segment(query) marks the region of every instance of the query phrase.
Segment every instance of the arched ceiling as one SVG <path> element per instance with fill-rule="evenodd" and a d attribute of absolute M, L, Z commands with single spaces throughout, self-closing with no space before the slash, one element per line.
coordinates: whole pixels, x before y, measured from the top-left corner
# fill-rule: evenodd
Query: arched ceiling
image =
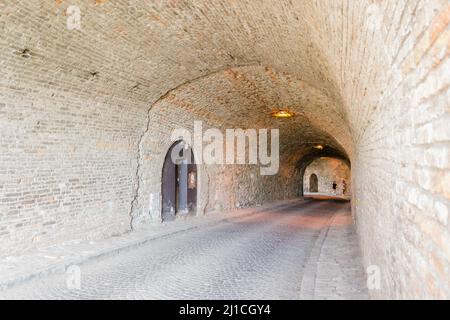
<path fill-rule="evenodd" d="M 282 153 L 289 154 L 302 147 L 307 145 L 309 150 L 314 144 L 322 144 L 345 153 L 343 146 L 350 146 L 350 136 L 346 126 L 344 117 L 334 102 L 319 89 L 315 88 L 303 81 L 295 79 L 290 75 L 277 73 L 271 68 L 257 65 L 225 69 L 191 81 L 170 91 L 151 107 L 150 117 L 157 112 L 164 113 L 170 106 L 174 117 L 177 109 L 189 112 L 197 119 L 205 121 L 210 125 L 221 129 L 232 128 L 280 128 L 280 149 Z M 271 111 L 280 109 L 287 109 L 295 113 L 295 117 L 283 119 L 272 118 Z"/>
<path fill-rule="evenodd" d="M 176 95 L 196 95 L 197 107 L 205 112 L 208 104 L 220 105 L 214 114 L 228 124 L 236 116 L 262 124 L 269 120 L 261 115 L 274 106 L 293 107 L 300 115 L 290 123 L 288 141 L 301 140 L 310 141 L 313 136 L 324 136 L 324 142 L 344 149 L 351 155 L 354 141 L 362 134 L 376 108 L 371 108 L 377 101 L 369 101 L 367 97 L 378 97 L 372 91 L 379 90 L 377 85 L 385 79 L 376 75 L 386 56 L 373 45 L 366 47 L 363 42 L 383 41 L 384 33 L 375 31 L 374 25 L 382 26 L 384 14 L 390 6 L 389 1 L 334 1 L 330 0 L 310 1 L 236 0 L 218 1 L 196 0 L 85 0 L 33 0 L 29 1 L 11 1 L 0 3 L 0 26 L 5 33 L 1 38 L 0 64 L 5 76 L 0 79 L 1 86 L 39 92 L 41 96 L 67 91 L 83 99 L 110 101 L 147 110 L 164 96 L 182 88 Z M 71 5 L 79 6 L 81 15 L 81 30 L 67 29 L 67 8 Z M 417 11 L 419 5 L 412 3 L 404 5 L 403 12 L 410 13 Z M 378 59 L 378 68 L 369 67 L 362 63 L 366 59 Z M 370 87 L 366 84 L 376 78 L 378 82 Z"/>
<path fill-rule="evenodd" d="M 311 31 L 308 27 L 312 4 L 305 1 L 233 1 L 143 0 L 99 1 L 33 0 L 25 2 L 10 2 L 1 4 L 1 25 L 8 37 L 1 37 L 10 49 L 2 52 L 2 63 L 9 69 L 7 80 L 13 83 L 27 80 L 38 85 L 37 79 L 29 79 L 20 71 L 27 67 L 43 68 L 40 80 L 53 79 L 55 87 L 68 86 L 81 91 L 98 95 L 110 95 L 141 100 L 150 103 L 155 102 L 166 92 L 182 84 L 213 72 L 235 66 L 254 65 L 269 66 L 281 72 L 287 72 L 321 90 L 332 99 L 338 97 L 335 84 L 330 76 L 328 64 L 311 39 Z M 81 30 L 68 30 L 66 8 L 74 4 L 80 7 L 81 17 Z M 27 48 L 31 59 L 23 59 L 20 53 Z M 67 83 L 67 74 L 71 75 L 71 84 Z"/>

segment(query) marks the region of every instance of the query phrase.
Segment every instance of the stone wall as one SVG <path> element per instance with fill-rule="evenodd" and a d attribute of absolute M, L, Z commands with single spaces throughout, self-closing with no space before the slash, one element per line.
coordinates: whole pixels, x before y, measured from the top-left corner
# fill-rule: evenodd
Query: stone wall
<path fill-rule="evenodd" d="M 84 99 L 70 93 L 40 90 L 38 97 L 28 92 L 18 95 L 17 90 L 9 90 L 3 87 L 0 108 L 0 126 L 1 130 L 0 151 L 0 250 L 1 254 L 17 254 L 36 247 L 57 243 L 64 240 L 93 239 L 106 237 L 126 231 L 130 229 L 129 211 L 133 187 L 133 179 L 136 165 L 135 156 L 138 131 L 144 124 L 142 120 L 144 115 L 138 108 L 131 106 L 124 112 L 125 102 L 118 100 L 97 99 L 97 100 Z"/>
<path fill-rule="evenodd" d="M 449 199 L 450 140 L 449 111 L 450 32 L 449 28 L 450 8 L 448 1 L 369 1 L 364 4 L 359 1 L 343 1 L 332 5 L 328 2 L 320 2 L 311 17 L 316 33 L 318 42 L 335 69 L 331 72 L 337 80 L 356 150 L 351 156 L 353 197 L 352 205 L 361 241 L 365 265 L 381 272 L 381 286 L 370 291 L 373 296 L 379 298 L 422 298 L 427 297 L 450 298 L 450 226 L 448 221 Z"/>
<path fill-rule="evenodd" d="M 204 134 L 207 129 L 219 129 L 225 137 L 226 133 L 223 122 L 218 121 L 211 117 L 198 116 L 196 102 L 195 100 L 184 100 L 189 106 L 190 110 L 183 110 L 180 106 L 180 101 L 174 96 L 181 96 L 180 90 L 171 93 L 171 98 L 166 98 L 159 101 L 152 107 L 149 113 L 149 130 L 145 132 L 140 141 L 139 155 L 138 186 L 132 214 L 135 227 L 138 228 L 147 223 L 161 222 L 161 182 L 164 159 L 171 145 L 177 140 L 171 137 L 174 130 L 187 129 L 194 138 L 194 121 L 201 121 L 202 129 L 200 133 Z M 258 205 L 272 201 L 298 197 L 300 176 L 295 166 L 295 162 L 281 154 L 278 175 L 261 175 L 260 165 L 220 164 L 197 164 L 198 185 L 197 202 L 197 215 L 202 215 L 206 213 Z M 197 161 L 203 156 L 194 149 L 194 157 Z M 248 144 L 245 150 L 248 154 Z M 226 154 L 226 148 L 224 148 L 224 157 Z M 204 147 L 209 143 L 203 142 Z"/>
<path fill-rule="evenodd" d="M 350 170 L 347 164 L 342 160 L 324 157 L 314 160 L 306 169 L 304 175 L 304 192 L 311 192 L 310 187 L 310 179 L 312 174 L 316 175 L 318 179 L 318 192 L 322 194 L 333 195 L 343 195 L 347 196 L 351 195 L 351 177 Z M 336 189 L 333 189 L 333 183 L 336 183 Z M 345 180 L 345 188 L 343 182 Z"/>

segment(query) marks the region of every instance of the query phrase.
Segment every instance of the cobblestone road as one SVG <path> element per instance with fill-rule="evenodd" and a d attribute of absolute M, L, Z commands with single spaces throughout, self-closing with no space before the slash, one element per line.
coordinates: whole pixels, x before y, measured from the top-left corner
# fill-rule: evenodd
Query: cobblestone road
<path fill-rule="evenodd" d="M 5 299 L 257 299 L 344 298 L 363 299 L 367 298 L 364 273 L 361 262 L 357 240 L 350 219 L 349 203 L 334 201 L 318 201 L 311 200 L 304 202 L 300 201 L 280 206 L 275 205 L 266 211 L 217 222 L 206 227 L 188 230 L 156 239 L 142 246 L 81 265 L 80 288 L 70 287 L 69 274 L 59 274 L 33 280 L 0 292 L 0 298 Z"/>

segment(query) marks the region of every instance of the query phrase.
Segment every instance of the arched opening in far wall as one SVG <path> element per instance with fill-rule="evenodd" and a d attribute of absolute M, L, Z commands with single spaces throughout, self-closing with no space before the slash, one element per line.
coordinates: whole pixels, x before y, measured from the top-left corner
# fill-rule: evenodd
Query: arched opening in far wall
<path fill-rule="evenodd" d="M 316 174 L 311 174 L 309 181 L 309 192 L 313 193 L 317 193 L 318 191 L 318 178 Z"/>

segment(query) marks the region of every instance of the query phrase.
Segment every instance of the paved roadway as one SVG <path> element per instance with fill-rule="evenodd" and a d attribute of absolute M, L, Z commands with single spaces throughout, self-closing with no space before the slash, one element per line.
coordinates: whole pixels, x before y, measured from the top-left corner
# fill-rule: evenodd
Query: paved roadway
<path fill-rule="evenodd" d="M 366 299 L 365 278 L 356 236 L 350 215 L 350 206 L 348 202 L 328 200 L 308 200 L 273 206 L 264 211 L 249 215 L 216 222 L 207 226 L 188 230 L 156 239 L 142 246 L 121 252 L 116 255 L 93 261 L 80 266 L 80 283 L 76 282 L 77 268 L 73 274 L 59 274 L 29 281 L 18 286 L 0 292 L 0 299 L 292 299 Z"/>

